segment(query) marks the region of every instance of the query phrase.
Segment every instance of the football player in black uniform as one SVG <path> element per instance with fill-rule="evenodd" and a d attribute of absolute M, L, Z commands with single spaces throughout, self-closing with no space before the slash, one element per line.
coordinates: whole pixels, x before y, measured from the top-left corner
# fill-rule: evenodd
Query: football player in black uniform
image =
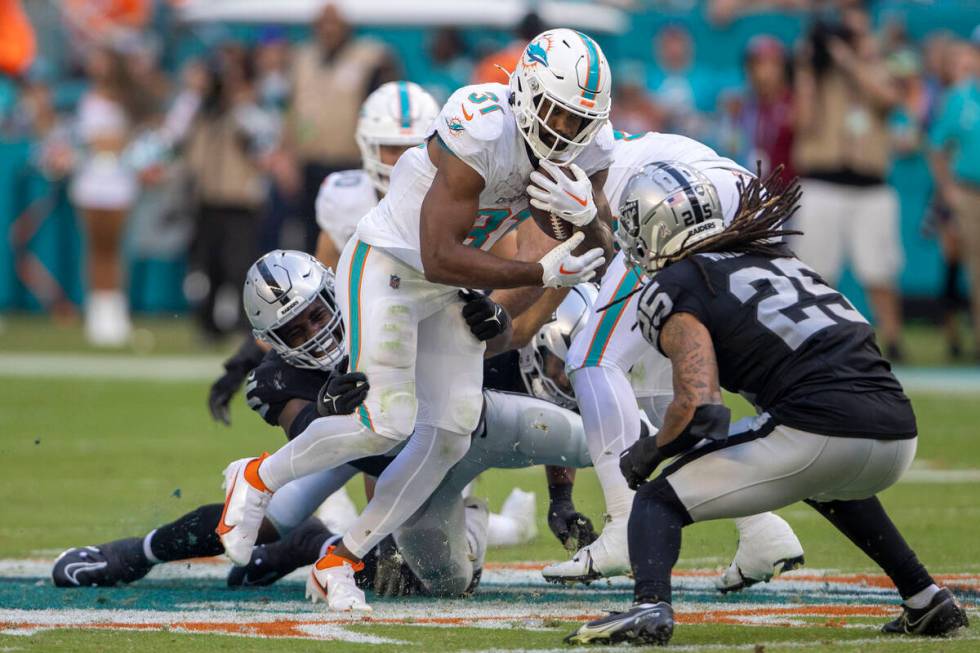
<path fill-rule="evenodd" d="M 913 407 L 878 349 L 872 328 L 846 298 L 828 286 L 781 242 L 782 226 L 798 205 L 799 185 L 770 179 L 765 183 L 754 181 L 743 189 L 741 212 L 726 229 L 718 206 L 707 205 L 709 180 L 683 164 L 667 162 L 647 167 L 630 180 L 621 200 L 618 239 L 633 264 L 650 277 L 640 297 L 637 321 L 643 336 L 672 361 L 674 397 L 657 437 L 641 439 L 621 455 L 621 470 L 636 494 L 629 523 L 629 551 L 635 578 L 635 601 L 631 609 L 585 624 L 566 639 L 574 643 L 667 643 L 672 636 L 671 571 L 679 556 L 682 528 L 692 522 L 749 515 L 805 500 L 865 553 L 893 580 L 903 600 L 902 615 L 882 628 L 887 633 L 944 636 L 967 624 L 967 616 L 948 589 L 938 587 L 887 515 L 876 494 L 898 481 L 915 455 L 917 430 Z M 721 388 L 748 396 L 760 412 L 746 432 L 729 437 L 729 411 L 722 403 Z M 667 458 L 675 458 L 654 480 L 646 479 Z"/>
<path fill-rule="evenodd" d="M 313 272 L 301 293 L 289 293 L 287 300 L 302 295 L 303 302 L 289 302 L 286 324 L 266 339 L 273 347 L 253 370 L 240 354 L 225 365 L 229 373 L 214 385 L 224 385 L 231 374 L 247 373 L 246 400 L 271 425 L 281 426 L 290 439 L 320 416 L 351 413 L 363 399 L 368 383 L 362 374 L 344 374 L 344 363 L 331 367 L 344 336 L 333 318 L 332 275 L 305 253 L 280 251 L 267 254 L 254 266 L 249 277 L 260 278 L 256 265 Z M 487 438 L 485 419 L 474 437 L 482 440 L 447 479 L 441 495 L 430 502 L 427 516 L 438 521 L 451 520 L 460 496 L 449 485 L 463 485 L 488 464 L 511 466 L 563 461 L 585 467 L 589 463 L 580 421 L 569 411 L 525 395 L 515 351 L 487 360 L 487 386 L 522 396 L 487 393 L 486 415 L 502 438 Z M 56 585 L 63 587 L 124 584 L 142 578 L 156 563 L 221 554 L 223 550 L 215 531 L 223 505 L 209 503 L 142 537 L 127 538 L 96 546 L 77 547 L 62 553 L 51 572 Z M 260 536 L 266 544 L 286 535 L 273 546 L 257 546 L 249 566 L 231 571 L 229 585 L 267 584 L 321 557 L 334 537 L 318 519 L 306 517 L 352 474 L 345 468 L 298 479 L 281 490 L 273 501 Z M 577 549 L 596 537 L 590 521 L 573 508 L 569 475 L 556 468 L 551 472 L 549 525 L 560 540 Z M 411 593 L 428 589 L 406 565 L 392 565 L 394 546 L 389 539 L 371 558 L 359 579 L 382 593 Z M 468 294 L 463 313 L 475 336 L 488 341 L 509 330 L 507 314 L 481 294 Z M 391 460 L 389 456 L 360 459 L 344 466 L 376 477 Z M 478 569 L 447 584 L 465 589 Z M 582 316 L 589 307 L 581 300 L 566 302 Z M 542 423 L 550 424 L 549 438 L 537 438 Z M 408 538 L 404 546 L 420 546 L 418 538 Z M 211 400 L 212 415 L 221 416 Z M 465 507 L 480 509 L 470 501 Z"/>

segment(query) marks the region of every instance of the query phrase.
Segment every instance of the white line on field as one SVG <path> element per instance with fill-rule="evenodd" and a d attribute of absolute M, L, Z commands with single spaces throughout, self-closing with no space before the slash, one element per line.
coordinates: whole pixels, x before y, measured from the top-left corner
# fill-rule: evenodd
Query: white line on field
<path fill-rule="evenodd" d="M 668 650 L 672 653 L 677 652 L 727 651 L 757 651 L 762 649 L 777 648 L 810 649 L 825 648 L 829 645 L 826 640 L 808 641 L 778 641 L 729 644 L 670 645 Z M 903 638 L 882 636 L 870 638 L 844 639 L 834 641 L 833 646 L 842 646 L 874 644 L 905 645 L 922 645 L 925 641 L 921 638 Z M 596 647 L 567 647 L 544 649 L 507 649 L 508 653 L 595 653 Z M 629 645 L 602 647 L 601 651 L 636 651 L 635 646 Z M 980 636 L 960 635 L 943 642 L 970 641 L 980 641 Z M 462 653 L 489 653 L 487 649 L 464 650 Z M 681 628 L 690 628 L 690 625 L 682 625 Z M 869 629 L 877 627 L 868 625 Z"/>
<path fill-rule="evenodd" d="M 166 382 L 211 380 L 221 373 L 221 358 L 213 356 L 147 356 L 45 353 L 32 352 L 22 353 L 0 352 L 0 377 L 38 378 L 70 378 L 159 381 Z"/>

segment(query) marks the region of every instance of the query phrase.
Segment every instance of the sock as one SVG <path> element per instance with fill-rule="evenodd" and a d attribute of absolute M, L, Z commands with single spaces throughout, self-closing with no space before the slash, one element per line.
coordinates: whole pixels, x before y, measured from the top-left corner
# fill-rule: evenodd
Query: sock
<path fill-rule="evenodd" d="M 342 538 L 342 534 L 336 534 L 327 538 L 321 545 L 319 550 L 317 559 L 321 558 L 326 555 L 329 548 L 334 545 Z"/>
<path fill-rule="evenodd" d="M 894 583 L 903 599 L 914 596 L 935 583 L 914 552 L 908 545 L 884 510 L 877 496 L 862 500 L 821 502 L 806 501 L 846 536 L 877 564 Z"/>
<path fill-rule="evenodd" d="M 628 518 L 634 498 L 619 468 L 619 455 L 638 439 L 641 429 L 640 413 L 628 378 L 621 370 L 601 367 L 586 367 L 573 372 L 571 379 L 579 405 L 587 438 L 589 453 L 603 492 L 607 513 L 611 519 L 624 521 Z"/>
<path fill-rule="evenodd" d="M 940 589 L 937 585 L 931 584 L 926 588 L 904 600 L 905 605 L 913 609 L 922 609 L 929 605 L 933 597 Z"/>
<path fill-rule="evenodd" d="M 215 531 L 223 510 L 223 504 L 206 504 L 182 516 L 173 522 L 159 527 L 144 538 L 143 550 L 148 560 L 154 564 L 198 557 L 208 557 L 221 554 L 224 550 Z"/>
<path fill-rule="evenodd" d="M 668 482 L 661 477 L 646 484 L 637 491 L 629 520 L 628 539 L 631 565 L 635 579 L 634 603 L 644 603 L 671 602 L 671 572 L 679 556 L 682 528 L 692 522 L 687 511 Z"/>
<path fill-rule="evenodd" d="M 365 428 L 354 415 L 340 415 L 316 419 L 300 434 L 263 461 L 259 467 L 258 474 L 266 487 L 274 493 L 290 481 L 322 470 L 336 467 L 344 463 L 372 455 L 385 453 L 399 443 L 395 440 L 377 434 Z"/>

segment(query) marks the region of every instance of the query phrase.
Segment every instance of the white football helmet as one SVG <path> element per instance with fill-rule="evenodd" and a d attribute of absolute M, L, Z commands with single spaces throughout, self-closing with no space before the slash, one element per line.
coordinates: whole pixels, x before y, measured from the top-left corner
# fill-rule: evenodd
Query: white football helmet
<path fill-rule="evenodd" d="M 566 297 L 558 307 L 550 320 L 542 325 L 530 342 L 519 350 L 519 366 L 526 389 L 532 395 L 572 410 L 577 408 L 576 400 L 566 377 L 563 383 L 559 383 L 559 378 L 564 376 L 564 366 L 571 343 L 577 333 L 585 326 L 598 298 L 598 290 L 593 283 L 583 283 L 573 287 Z M 546 355 L 555 359 L 549 364 L 546 360 Z"/>
<path fill-rule="evenodd" d="M 369 175 L 376 188 L 382 193 L 387 192 L 392 166 L 383 164 L 380 158 L 380 147 L 388 145 L 397 146 L 414 146 L 422 143 L 432 123 L 439 114 L 440 108 L 432 96 L 418 85 L 406 80 L 385 83 L 368 96 L 362 105 L 355 135 L 355 139 L 360 150 L 363 168 Z"/>
<path fill-rule="evenodd" d="M 525 49 L 510 79 L 514 113 L 520 131 L 537 157 L 568 165 L 589 144 L 608 118 L 611 105 L 611 73 L 607 60 L 596 42 L 581 32 L 564 28 L 545 31 L 533 39 Z M 573 140 L 564 137 L 548 125 L 556 106 L 584 119 L 581 128 Z"/>
<path fill-rule="evenodd" d="M 622 193 L 619 209 L 620 218 L 615 237 L 628 262 L 642 273 L 650 275 L 663 267 L 669 257 L 694 244 L 719 233 L 724 229 L 723 212 L 717 191 L 713 183 L 700 171 L 688 165 L 675 161 L 666 161 L 646 166 L 628 180 Z"/>
<path fill-rule="evenodd" d="M 332 369 L 345 353 L 343 320 L 334 295 L 335 276 L 333 272 L 308 253 L 289 250 L 275 250 L 262 256 L 248 270 L 243 293 L 244 308 L 256 337 L 270 344 L 291 366 L 312 369 Z M 293 323 L 294 319 L 305 314 L 306 324 Z M 312 323 L 316 330 L 307 328 Z M 300 343 L 295 340 L 306 337 Z"/>

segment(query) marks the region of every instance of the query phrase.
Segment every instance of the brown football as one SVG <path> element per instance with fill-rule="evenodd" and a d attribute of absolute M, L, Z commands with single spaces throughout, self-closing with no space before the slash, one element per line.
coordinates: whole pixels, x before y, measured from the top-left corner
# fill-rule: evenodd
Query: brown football
<path fill-rule="evenodd" d="M 555 215 L 532 206 L 530 206 L 531 215 L 539 228 L 546 234 L 555 240 L 564 241 L 571 237 L 574 231 L 574 225 Z M 565 168 L 559 168 L 563 172 L 570 177 L 572 176 L 570 171 Z M 546 170 L 538 170 L 547 177 L 550 176 Z"/>
<path fill-rule="evenodd" d="M 539 228 L 546 234 L 552 238 L 559 241 L 567 240 L 573 233 L 574 226 L 570 223 L 559 217 L 535 207 L 531 205 L 530 209 L 532 217 Z"/>

